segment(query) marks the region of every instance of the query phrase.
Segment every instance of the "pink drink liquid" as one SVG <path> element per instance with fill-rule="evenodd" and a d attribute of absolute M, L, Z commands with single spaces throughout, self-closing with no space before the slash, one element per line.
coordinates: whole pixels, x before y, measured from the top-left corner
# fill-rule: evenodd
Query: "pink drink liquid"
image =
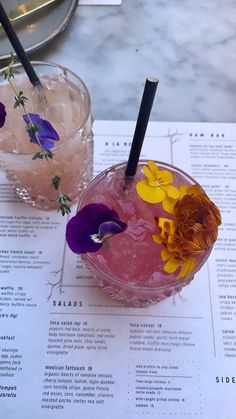
<path fill-rule="evenodd" d="M 171 214 L 163 210 L 162 204 L 152 204 L 145 202 L 138 196 L 135 186 L 138 181 L 145 177 L 141 171 L 143 165 L 147 163 L 140 161 L 135 178 L 124 187 L 124 180 L 125 164 L 120 164 L 106 170 L 92 181 L 82 196 L 80 208 L 90 203 L 102 203 L 117 211 L 121 220 L 127 223 L 127 229 L 122 233 L 109 238 L 109 248 L 103 245 L 98 252 L 86 254 L 84 258 L 107 293 L 116 299 L 135 306 L 142 306 L 159 301 L 181 290 L 183 286 L 192 281 L 193 275 L 178 281 L 179 270 L 171 274 L 165 273 L 163 269 L 164 265 L 160 252 L 164 248 L 153 241 L 152 235 L 157 233 L 157 228 L 154 217 L 163 217 L 172 218 Z M 197 183 L 185 174 L 172 166 L 162 164 L 157 162 L 159 169 L 165 169 L 171 171 L 174 177 L 173 185 L 179 188 L 183 184 L 190 186 Z M 201 267 L 210 251 L 198 258 L 196 271 Z"/>

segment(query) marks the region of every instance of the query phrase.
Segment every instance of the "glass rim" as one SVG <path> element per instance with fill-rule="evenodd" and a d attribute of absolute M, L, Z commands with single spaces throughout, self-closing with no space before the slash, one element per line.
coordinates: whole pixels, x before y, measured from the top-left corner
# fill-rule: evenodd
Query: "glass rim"
<path fill-rule="evenodd" d="M 186 172 L 173 164 L 161 161 L 147 158 L 143 159 L 139 159 L 138 164 L 138 165 L 147 163 L 148 161 L 152 161 L 158 165 L 173 169 L 173 168 L 187 178 L 193 183 L 198 186 L 199 186 L 204 190 L 202 186 L 190 175 Z M 106 172 L 112 169 L 115 169 L 122 166 L 126 166 L 127 165 L 127 161 L 121 161 L 123 162 L 116 163 L 110 166 L 103 170 L 91 179 L 91 180 L 86 187 L 82 194 L 76 210 L 77 212 L 79 208 L 80 208 L 82 199 L 86 193 L 86 191 L 92 187 L 94 183 L 95 183 L 106 174 Z M 135 178 L 135 174 L 134 176 L 133 178 Z"/>
<path fill-rule="evenodd" d="M 89 252 L 82 255 L 82 256 L 98 273 L 102 277 L 106 280 L 113 284 L 128 290 L 141 290 L 139 291 L 150 293 L 150 290 L 157 291 L 165 290 L 171 287 L 176 286 L 184 286 L 188 284 L 193 278 L 195 274 L 199 271 L 208 258 L 213 248 L 213 244 L 209 249 L 206 250 L 202 259 L 199 264 L 193 272 L 186 277 L 180 280 L 175 278 L 167 284 L 157 284 L 143 285 L 132 283 L 124 282 L 119 278 L 106 272 L 102 269 L 90 258 L 90 254 Z M 119 167 L 126 166 L 127 162 L 126 160 L 108 167 L 97 175 L 91 180 L 82 194 L 79 203 L 77 207 L 77 212 L 83 204 L 83 200 L 87 190 L 90 190 L 91 187 L 111 169 L 115 169 Z M 170 168 L 175 170 L 183 175 L 187 178 L 194 184 L 200 186 L 200 185 L 193 177 L 188 174 L 183 170 L 172 164 L 156 160 L 151 160 L 161 167 Z M 146 163 L 152 159 L 139 159 L 138 165 Z M 168 275 L 163 272 L 162 275 L 166 275 L 166 279 L 168 282 Z"/>
<path fill-rule="evenodd" d="M 110 274 L 105 272 L 100 268 L 89 258 L 88 253 L 84 254 L 82 259 L 85 258 L 85 261 L 89 263 L 104 279 L 106 281 L 124 289 L 131 290 L 137 290 L 137 291 L 150 293 L 150 291 L 164 291 L 169 288 L 179 286 L 183 287 L 192 281 L 194 277 L 206 262 L 211 253 L 213 246 L 207 250 L 201 262 L 193 272 L 186 277 L 181 279 L 176 278 L 166 284 L 162 283 L 162 284 L 155 283 L 148 285 L 144 285 L 124 282 L 120 279 Z M 161 275 L 166 275 L 166 281 L 168 281 L 168 273 Z"/>
<path fill-rule="evenodd" d="M 53 62 L 39 61 L 30 61 L 33 66 L 46 66 L 59 69 L 63 72 L 65 71 L 69 73 L 79 81 L 83 88 L 86 95 L 88 108 L 82 123 L 64 142 L 60 144 L 56 144 L 53 148 L 54 151 L 60 150 L 62 148 L 68 143 L 70 139 L 74 137 L 79 131 L 83 132 L 88 122 L 91 115 L 91 99 L 89 91 L 85 83 L 75 72 L 64 66 Z M 32 156 L 32 152 L 15 153 L 11 151 L 5 150 L 1 150 L 1 153 L 4 153 L 10 156 L 25 157 Z M 18 67 L 23 69 L 22 63 L 16 63 L 11 66 L 17 68 Z M 5 66 L 5 67 L 1 69 L 1 72 L 6 70 L 9 66 Z M 26 78 L 27 76 L 25 72 Z M 1 86 L 1 81 L 0 84 Z"/>

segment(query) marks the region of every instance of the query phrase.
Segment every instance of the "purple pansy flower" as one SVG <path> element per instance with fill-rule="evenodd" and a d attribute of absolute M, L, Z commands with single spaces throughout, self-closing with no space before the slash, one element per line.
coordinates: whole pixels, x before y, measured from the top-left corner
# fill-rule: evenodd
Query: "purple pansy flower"
<path fill-rule="evenodd" d="M 41 145 L 44 150 L 48 150 L 54 147 L 54 141 L 58 141 L 60 139 L 58 134 L 52 126 L 50 122 L 41 118 L 39 114 L 29 113 L 29 118 L 28 115 L 23 115 L 24 122 L 27 124 L 28 128 L 28 132 L 30 139 L 33 143 L 38 144 L 38 141 L 34 132 L 30 127 L 31 122 L 37 126 L 39 126 L 39 128 L 37 132 L 37 135 Z"/>
<path fill-rule="evenodd" d="M 4 104 L 0 102 L 0 128 L 2 128 L 4 126 L 7 113 L 6 112 Z"/>
<path fill-rule="evenodd" d="M 119 219 L 118 213 L 103 204 L 97 203 L 91 203 L 82 208 L 76 215 L 69 220 L 66 229 L 66 238 L 68 246 L 74 253 L 79 254 L 90 252 L 95 252 L 101 248 L 104 240 L 108 237 L 123 232 L 127 225 Z"/>

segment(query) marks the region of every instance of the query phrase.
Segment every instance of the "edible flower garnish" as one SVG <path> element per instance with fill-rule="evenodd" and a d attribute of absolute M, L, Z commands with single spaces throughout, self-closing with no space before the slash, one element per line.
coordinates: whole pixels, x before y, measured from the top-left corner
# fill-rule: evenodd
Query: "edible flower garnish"
<path fill-rule="evenodd" d="M 4 126 L 7 113 L 6 115 L 6 113 L 4 104 L 0 102 L 0 128 L 2 128 Z"/>
<path fill-rule="evenodd" d="M 180 199 L 176 203 L 174 207 L 174 220 L 162 217 L 156 218 L 156 222 L 159 230 L 158 234 L 152 236 L 155 242 L 164 246 L 161 255 L 163 262 L 165 262 L 164 271 L 168 273 L 174 272 L 180 267 L 179 279 L 186 277 L 193 271 L 196 265 L 196 257 L 211 247 L 217 239 L 218 231 L 218 227 L 221 223 L 221 218 L 220 211 L 203 190 L 196 185 L 186 189 L 186 194 Z"/>
<path fill-rule="evenodd" d="M 32 113 L 28 113 L 28 115 L 23 115 L 23 119 L 27 126 L 27 131 L 29 135 L 31 142 L 32 142 L 38 145 L 39 141 L 41 146 L 44 150 L 48 150 L 54 147 L 54 141 L 59 141 L 59 136 L 53 127 L 50 122 L 40 117 L 40 115 Z M 36 136 L 36 131 L 38 135 Z"/>
<path fill-rule="evenodd" d="M 66 238 L 68 246 L 74 253 L 79 254 L 98 251 L 102 246 L 105 240 L 109 237 L 123 232 L 126 228 L 126 224 L 119 219 L 117 212 L 103 204 L 97 203 L 91 203 L 79 210 L 75 216 L 71 218 L 67 224 L 66 231 Z"/>
<path fill-rule="evenodd" d="M 139 196 L 145 201 L 153 204 L 162 202 L 163 207 L 167 212 L 172 212 L 174 204 L 179 197 L 179 191 L 176 187 L 172 185 L 173 181 L 173 176 L 171 172 L 167 170 L 159 170 L 158 166 L 153 161 L 149 161 L 148 166 L 143 166 L 142 170 L 146 178 L 143 179 L 136 184 L 136 189 Z"/>

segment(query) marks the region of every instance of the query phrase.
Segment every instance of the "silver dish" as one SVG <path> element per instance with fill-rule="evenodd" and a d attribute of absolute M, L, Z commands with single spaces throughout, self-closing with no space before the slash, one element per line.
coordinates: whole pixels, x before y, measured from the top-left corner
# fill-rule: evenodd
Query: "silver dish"
<path fill-rule="evenodd" d="M 40 10 L 18 20 L 19 21 L 11 22 L 26 52 L 31 53 L 42 48 L 60 34 L 65 29 L 73 15 L 77 7 L 79 0 L 57 0 L 56 2 L 51 4 Z M 0 60 L 8 60 L 10 56 L 10 53 L 13 49 L 4 31 L 1 26 L 0 31 Z M 3 5 L 7 13 L 23 2 L 23 0 L 7 0 L 6 5 L 3 1 Z"/>

